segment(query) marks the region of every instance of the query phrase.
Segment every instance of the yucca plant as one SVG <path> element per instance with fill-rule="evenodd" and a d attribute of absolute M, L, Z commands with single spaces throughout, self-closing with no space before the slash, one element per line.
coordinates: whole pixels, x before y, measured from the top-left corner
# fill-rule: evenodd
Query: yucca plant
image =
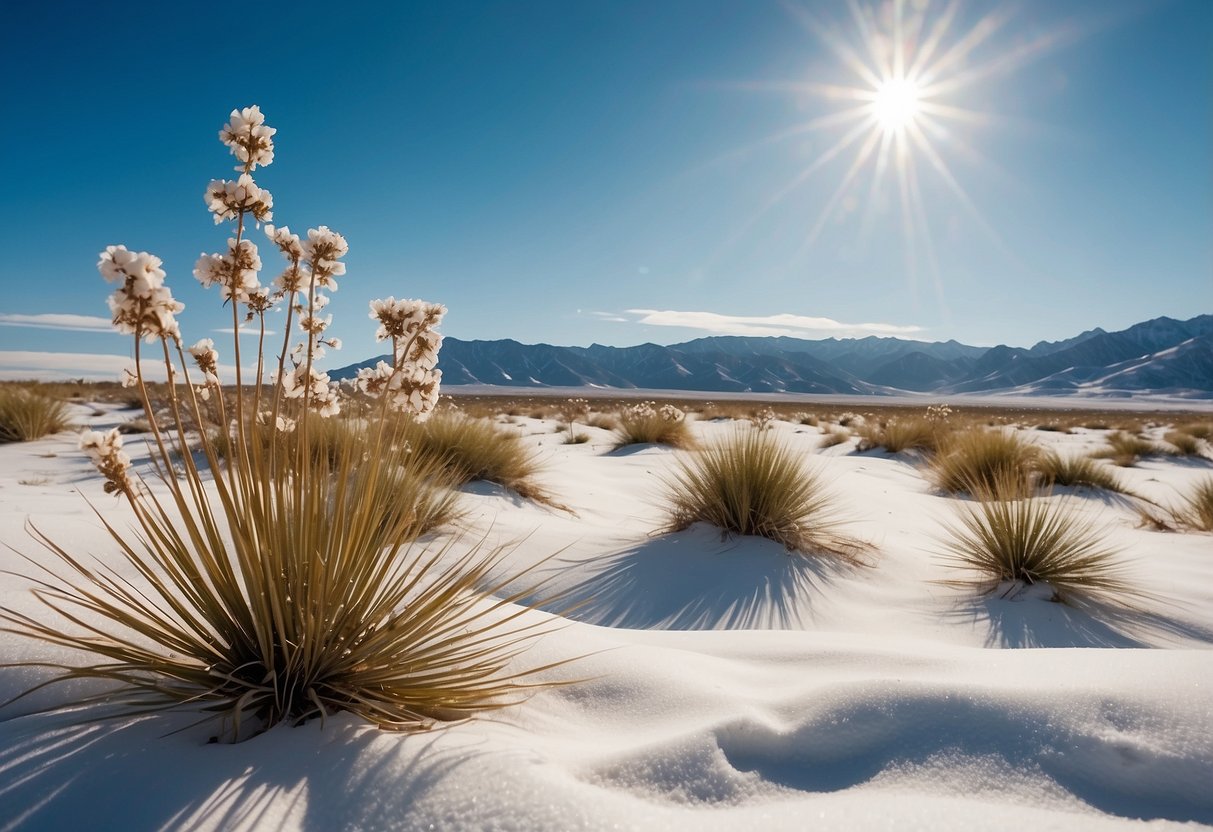
<path fill-rule="evenodd" d="M 987 490 L 984 499 L 959 505 L 960 524 L 949 526 L 944 561 L 951 566 L 977 573 L 974 581 L 988 592 L 999 590 L 1011 598 L 1030 586 L 1047 585 L 1055 601 L 1116 600 L 1123 603 L 1140 594 L 1126 577 L 1116 549 L 1107 544 L 1091 520 L 1081 519 L 1074 504 L 1063 498 L 1024 497 L 1020 492 L 1021 484 L 1015 477 L 1008 477 Z M 974 483 L 968 490 L 983 490 L 987 485 Z"/>
<path fill-rule="evenodd" d="M 1207 477 L 1194 483 L 1183 499 L 1181 506 L 1172 512 L 1174 519 L 1181 525 L 1204 531 L 1213 531 L 1213 477 Z"/>
<path fill-rule="evenodd" d="M 694 438 L 682 410 L 669 404 L 658 407 L 651 402 L 642 402 L 625 408 L 620 414 L 616 431 L 616 447 L 638 444 L 659 444 L 686 450 L 695 446 Z"/>
<path fill-rule="evenodd" d="M 1113 471 L 1089 458 L 1064 455 L 1054 450 L 1048 450 L 1039 454 L 1035 460 L 1034 465 L 1038 478 L 1038 484 L 1045 487 L 1062 486 L 1086 486 L 1125 494 L 1125 488 Z"/>
<path fill-rule="evenodd" d="M 38 616 L 0 608 L 4 630 L 93 656 L 73 666 L 25 661 L 54 671 L 47 683 L 93 678 L 118 685 L 82 701 L 115 703 L 128 709 L 201 708 L 220 720 L 219 737 L 238 740 L 269 726 L 348 710 L 385 729 L 412 729 L 508 704 L 533 685 L 512 661 L 538 632 L 515 601 L 536 597 L 535 588 L 507 593 L 500 575 L 501 550 L 419 547 L 414 538 L 448 512 L 449 500 L 424 464 L 401 462 L 408 453 L 397 413 L 422 420 L 438 403 L 437 326 L 446 310 L 439 305 L 390 298 L 371 302 L 380 340 L 391 340 L 392 360 L 358 372 L 357 389 L 375 402 L 367 417 L 335 433 L 328 453 L 315 453 L 320 420 L 337 415 L 345 399 L 316 364 L 325 347 L 336 348 L 320 313 L 344 268 L 345 240 L 325 227 L 311 230 L 304 241 L 284 228 L 266 226 L 265 233 L 289 264 L 271 290 L 258 285 L 259 256 L 244 233 L 253 222 L 269 221 L 272 198 L 253 182 L 250 171 L 273 160 L 272 134 L 257 107 L 234 112 L 220 136 L 242 164 L 237 182 L 213 182 L 206 191 L 209 210 L 236 227 L 225 254 L 203 255 L 194 273 L 205 286 L 220 285 L 237 332 L 243 319 L 260 329 L 254 384 L 245 385 L 239 335 L 233 335 L 235 389 L 220 387 L 218 353 L 208 338 L 189 348 L 202 380 L 194 387 L 175 316 L 182 308 L 165 285 L 159 258 L 111 245 L 98 263 L 103 276 L 120 285 L 110 301 L 116 328 L 134 337 L 135 366 L 126 379 L 143 401 L 157 477 L 147 483 L 132 470 L 118 431 L 84 433 L 80 443 L 105 478 L 105 490 L 125 498 L 139 529 L 134 535 L 106 522 L 108 537 L 135 576 L 129 579 L 104 560 L 94 564 L 35 529 L 33 534 L 55 557 L 35 580 L 35 595 L 46 607 Z M 172 422 L 162 426 L 152 413 L 142 359 L 143 342 L 153 343 L 175 383 L 164 390 Z M 188 425 L 225 425 L 232 439 L 225 465 L 209 432 L 197 436 L 201 459 L 174 450 L 192 446 Z M 265 314 L 281 301 L 287 304 L 283 344 L 275 359 L 265 351 Z M 269 442 L 254 441 L 255 426 L 264 424 L 279 434 Z M 303 343 L 289 348 L 297 322 Z M 262 383 L 275 362 L 272 386 Z"/>
<path fill-rule="evenodd" d="M 821 474 L 807 467 L 802 456 L 771 433 L 752 429 L 735 431 L 729 436 L 682 457 L 673 473 L 664 482 L 669 531 L 679 531 L 701 521 L 715 526 L 725 534 L 761 536 L 783 544 L 788 550 L 810 555 L 825 554 L 856 560 L 866 547 L 859 541 L 841 533 L 833 496 L 829 493 Z"/>
<path fill-rule="evenodd" d="M 45 396 L 13 385 L 0 386 L 0 443 L 24 441 L 30 441 L 65 430 L 71 426 L 67 406 L 63 401 Z"/>
<path fill-rule="evenodd" d="M 945 492 L 978 494 L 1013 488 L 1015 493 L 1026 496 L 1031 491 L 1033 471 L 1039 451 L 1037 447 L 1021 439 L 1015 434 L 996 429 L 971 428 L 949 434 L 930 463 L 936 485 Z"/>

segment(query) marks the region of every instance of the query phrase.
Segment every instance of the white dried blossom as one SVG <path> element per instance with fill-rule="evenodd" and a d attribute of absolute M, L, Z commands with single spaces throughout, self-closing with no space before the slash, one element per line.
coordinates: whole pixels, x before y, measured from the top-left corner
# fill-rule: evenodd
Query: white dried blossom
<path fill-rule="evenodd" d="M 214 348 L 214 341 L 209 338 L 203 338 L 187 349 L 194 359 L 199 369 L 206 378 L 207 382 L 217 384 L 219 383 L 217 366 L 218 362 L 218 353 Z"/>
<path fill-rule="evenodd" d="M 389 406 L 398 411 L 410 414 L 419 421 L 426 419 L 438 404 L 442 371 L 418 366 L 395 368 L 380 360 L 374 367 L 359 370 L 356 381 L 358 389 L 367 394 L 384 398 Z"/>
<path fill-rule="evenodd" d="M 671 404 L 664 404 L 657 410 L 657 414 L 663 421 L 670 422 L 680 422 L 685 418 L 685 412 Z"/>
<path fill-rule="evenodd" d="M 336 415 L 340 410 L 340 401 L 335 384 L 331 382 L 328 374 L 306 365 L 299 365 L 285 372 L 279 380 L 284 398 L 305 398 L 309 406 L 325 417 Z"/>
<path fill-rule="evenodd" d="M 344 237 L 324 226 L 309 230 L 307 240 L 300 242 L 304 259 L 308 261 L 317 286 L 332 291 L 336 290 L 337 286 L 333 278 L 345 274 L 345 265 L 338 260 L 348 252 L 348 245 Z"/>
<path fill-rule="evenodd" d="M 288 226 L 277 227 L 273 225 L 265 225 L 264 232 L 267 237 L 283 254 L 289 260 L 293 262 L 303 259 L 304 251 L 298 235 L 291 233 Z"/>
<path fill-rule="evenodd" d="M 165 275 L 160 258 L 147 252 L 130 252 L 123 246 L 109 246 L 101 254 L 97 265 L 100 273 L 109 282 L 123 282 L 126 294 L 131 296 L 149 298 L 155 290 L 163 286 Z"/>
<path fill-rule="evenodd" d="M 135 388 L 138 384 L 138 375 L 128 368 L 123 368 L 120 383 L 123 388 Z"/>
<path fill-rule="evenodd" d="M 135 295 L 130 290 L 133 281 L 128 281 L 107 299 L 112 315 L 113 324 L 120 333 L 139 335 L 150 341 L 160 338 L 179 340 L 180 333 L 175 315 L 184 309 L 184 305 L 173 298 L 169 289 L 163 285 L 142 295 Z"/>
<path fill-rule="evenodd" d="M 249 240 L 241 240 L 238 244 L 235 238 L 229 238 L 228 251 L 223 254 L 202 254 L 194 266 L 194 275 L 205 289 L 219 284 L 221 297 L 225 300 L 234 299 L 239 302 L 249 303 L 260 290 L 258 275 L 262 265 L 256 245 Z"/>
<path fill-rule="evenodd" d="M 251 171 L 259 165 L 266 166 L 272 163 L 274 156 L 272 137 L 277 129 L 266 126 L 259 106 L 254 105 L 247 108 L 232 111 L 228 122 L 219 133 L 220 140 L 229 147 L 232 153 L 242 164 L 236 167 L 237 171 Z"/>
<path fill-rule="evenodd" d="M 88 430 L 82 433 L 79 442 L 79 448 L 87 454 L 93 461 L 98 470 L 106 479 L 104 490 L 108 493 L 119 491 L 128 492 L 131 485 L 128 473 L 131 466 L 131 460 L 123 450 L 123 437 L 116 427 L 106 432 Z"/>
<path fill-rule="evenodd" d="M 213 180 L 206 189 L 204 199 L 209 209 L 214 215 L 214 223 L 237 219 L 241 213 L 250 213 L 258 223 L 272 219 L 273 198 L 270 192 L 257 186 L 249 174 L 243 173 L 236 181 Z"/>

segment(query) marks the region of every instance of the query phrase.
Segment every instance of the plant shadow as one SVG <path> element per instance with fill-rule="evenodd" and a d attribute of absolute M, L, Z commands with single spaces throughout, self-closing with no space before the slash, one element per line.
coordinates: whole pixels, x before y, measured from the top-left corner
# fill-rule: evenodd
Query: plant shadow
<path fill-rule="evenodd" d="M 782 545 L 755 536 L 722 539 L 718 529 L 699 523 L 684 532 L 665 534 L 586 564 L 594 572 L 561 592 L 562 614 L 585 623 L 629 629 L 794 629 L 804 625 L 806 616 L 811 617 L 808 600 L 841 573 L 858 567 L 830 556 L 809 556 L 787 551 Z"/>
<path fill-rule="evenodd" d="M 112 828 L 117 829 L 193 828 L 244 829 L 291 827 L 318 832 L 346 828 L 385 828 L 401 821 L 408 808 L 478 752 L 473 749 L 437 748 L 441 733 L 402 737 L 382 732 L 348 715 L 329 718 L 327 726 L 280 727 L 238 745 L 206 744 L 207 726 L 190 727 L 199 714 L 167 714 L 80 723 L 78 713 L 29 715 L 0 723 L 0 804 L 4 807 L 3 830 Z"/>
<path fill-rule="evenodd" d="M 1213 644 L 1213 631 L 1160 612 L 1118 605 L 1110 601 L 1070 598 L 1065 604 L 1038 597 L 1012 598 L 988 594 L 962 601 L 948 614 L 987 629 L 985 643 L 987 647 L 1014 648 L 1059 648 L 1082 647 L 1109 648 L 1147 648 L 1180 640 Z"/>

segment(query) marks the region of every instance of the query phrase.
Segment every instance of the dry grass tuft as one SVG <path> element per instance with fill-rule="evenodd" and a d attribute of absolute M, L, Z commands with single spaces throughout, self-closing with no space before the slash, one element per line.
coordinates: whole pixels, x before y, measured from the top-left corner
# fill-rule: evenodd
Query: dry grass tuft
<path fill-rule="evenodd" d="M 1184 502 L 1179 509 L 1174 510 L 1172 514 L 1178 524 L 1191 528 L 1204 531 L 1213 531 L 1213 477 L 1209 477 L 1195 483 L 1189 492 L 1184 498 Z"/>
<path fill-rule="evenodd" d="M 1160 449 L 1155 443 L 1124 431 L 1115 431 L 1106 437 L 1107 447 L 1093 453 L 1091 457 L 1099 459 L 1109 459 L 1116 465 L 1122 467 L 1131 467 L 1137 463 L 1141 457 L 1160 453 Z"/>
<path fill-rule="evenodd" d="M 71 425 L 68 415 L 68 406 L 63 402 L 17 386 L 5 385 L 0 388 L 0 443 L 35 440 L 68 429 Z"/>
<path fill-rule="evenodd" d="M 968 493 L 976 496 L 997 493 L 1025 496 L 1031 493 L 1033 474 L 1040 449 L 1016 435 L 999 429 L 970 428 L 948 434 L 930 463 L 933 478 L 939 488 L 950 493 Z"/>
<path fill-rule="evenodd" d="M 1164 436 L 1164 440 L 1175 449 L 1178 455 L 1192 456 L 1200 454 L 1201 446 L 1201 442 L 1199 438 L 1189 433 L 1179 430 L 1173 430 L 1167 432 Z"/>
<path fill-rule="evenodd" d="M 825 429 L 819 444 L 819 448 L 824 448 L 833 447 L 845 443 L 851 439 L 851 432 L 845 428 L 839 427 Z"/>
<path fill-rule="evenodd" d="M 1054 450 L 1047 450 L 1039 455 L 1035 461 L 1035 467 L 1038 477 L 1038 484 L 1045 487 L 1062 486 L 1084 486 L 1122 493 L 1127 492 L 1114 472 L 1089 458 L 1065 456 Z"/>
<path fill-rule="evenodd" d="M 553 497 L 533 480 L 540 467 L 533 453 L 516 433 L 501 429 L 490 421 L 469 417 L 457 412 L 445 411 L 436 414 L 424 422 L 408 422 L 405 426 L 405 437 L 416 456 L 433 461 L 448 471 L 458 485 L 480 480 L 496 483 L 511 489 L 523 497 L 552 505 Z"/>
<path fill-rule="evenodd" d="M 636 444 L 659 444 L 682 449 L 689 449 L 695 447 L 695 440 L 682 411 L 668 405 L 658 408 L 646 403 L 624 408 L 619 417 L 619 424 L 616 430 L 616 447 L 623 447 Z"/>
<path fill-rule="evenodd" d="M 860 450 L 867 450 L 881 446 L 891 453 L 898 453 L 914 450 L 935 453 L 951 431 L 945 423 L 924 418 L 910 416 L 890 419 L 882 424 L 873 422 L 867 423 L 860 428 L 861 441 Z"/>
<path fill-rule="evenodd" d="M 808 554 L 827 554 L 855 561 L 864 550 L 863 544 L 840 533 L 832 496 L 826 491 L 822 475 L 805 467 L 801 456 L 769 432 L 740 429 L 728 437 L 683 457 L 674 473 L 665 482 L 670 531 L 682 530 L 699 521 L 714 525 L 727 534 L 760 536 L 779 542 L 792 551 Z"/>
<path fill-rule="evenodd" d="M 989 593 L 1002 588 L 1004 595 L 1013 596 L 1034 585 L 1047 585 L 1057 601 L 1125 599 L 1139 594 L 1125 577 L 1115 549 L 1106 544 L 1092 521 L 1079 518 L 1075 505 L 1066 499 L 1018 497 L 1019 481 L 1012 479 L 996 485 L 986 500 L 960 505 L 960 524 L 949 526 L 945 563 L 978 573 L 977 583 Z"/>

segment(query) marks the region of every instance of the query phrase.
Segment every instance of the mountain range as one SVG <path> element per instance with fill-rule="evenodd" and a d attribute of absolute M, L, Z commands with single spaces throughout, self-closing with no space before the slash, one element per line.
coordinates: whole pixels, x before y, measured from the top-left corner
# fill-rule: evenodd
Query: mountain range
<path fill-rule="evenodd" d="M 1112 333 L 1096 328 L 1062 341 L 1038 343 L 1029 348 L 969 346 L 955 341 L 927 342 L 885 337 L 810 340 L 785 337 L 710 336 L 668 346 L 649 343 L 630 347 L 568 347 L 503 340 L 486 341 L 445 338 L 439 357 L 444 385 L 478 384 L 520 388 L 577 387 L 703 391 L 892 395 L 900 393 L 1013 393 L 1031 395 L 1125 396 L 1147 394 L 1213 399 L 1213 315 L 1205 314 L 1183 321 L 1161 317 Z M 378 356 L 331 372 L 332 378 L 346 378 L 388 356 Z"/>

